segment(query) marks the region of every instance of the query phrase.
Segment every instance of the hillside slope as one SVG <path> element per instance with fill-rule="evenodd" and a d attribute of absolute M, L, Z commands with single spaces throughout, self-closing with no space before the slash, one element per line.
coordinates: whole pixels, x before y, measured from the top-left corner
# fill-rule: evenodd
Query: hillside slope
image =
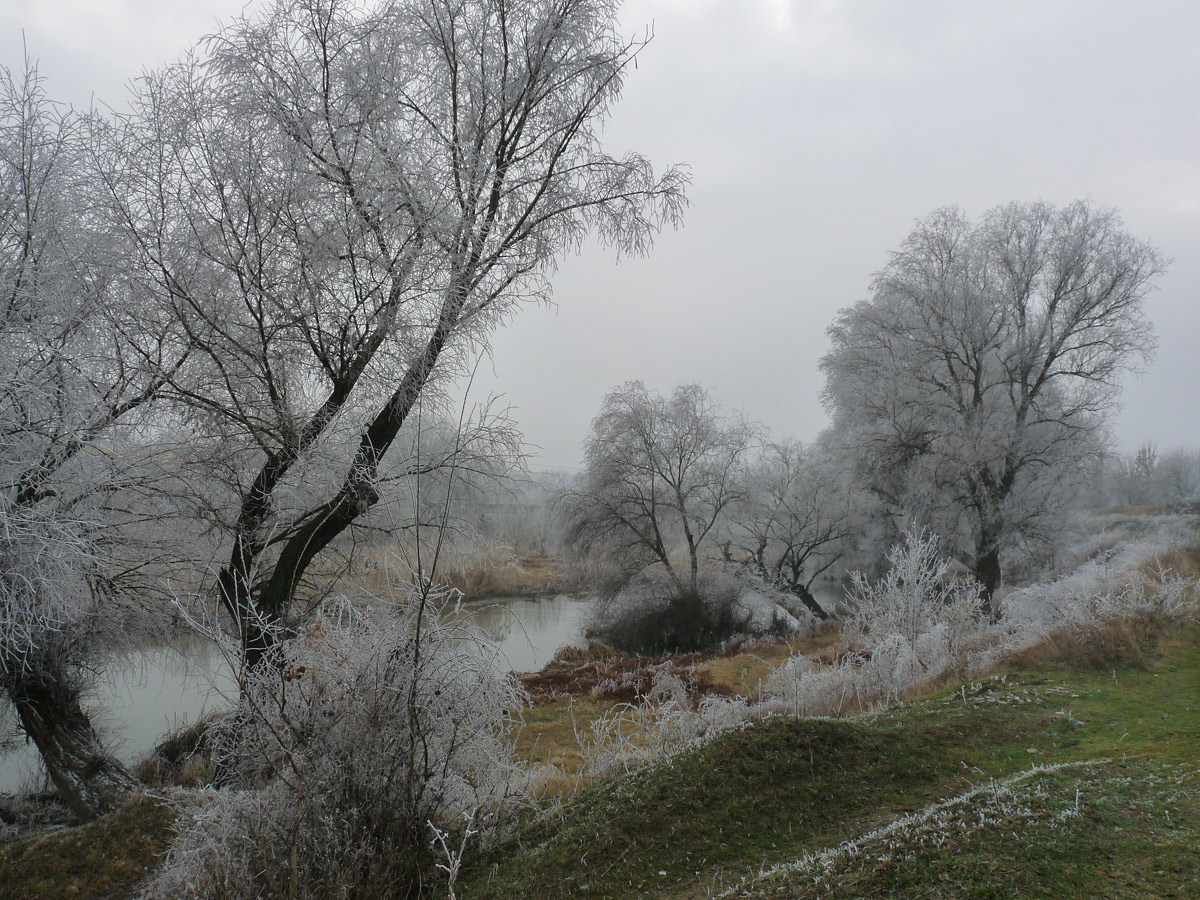
<path fill-rule="evenodd" d="M 1061 665 L 1001 674 L 858 720 L 776 719 L 729 734 L 633 776 L 595 786 L 525 828 L 519 838 L 467 873 L 458 893 L 465 898 L 536 898 L 861 897 L 1200 897 L 1200 627 L 1192 625 L 1172 636 L 1139 667 L 1107 668 Z"/>

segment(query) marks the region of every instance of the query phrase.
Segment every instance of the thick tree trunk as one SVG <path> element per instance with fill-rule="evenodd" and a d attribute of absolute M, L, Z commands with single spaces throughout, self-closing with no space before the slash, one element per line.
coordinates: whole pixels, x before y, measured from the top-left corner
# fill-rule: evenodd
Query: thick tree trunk
<path fill-rule="evenodd" d="M 50 664 L 33 673 L 27 668 L 9 680 L 8 692 L 26 736 L 34 742 L 62 801 L 81 822 L 88 821 L 117 807 L 137 784 L 136 779 L 106 751 L 81 704 L 79 690 L 62 667 Z"/>
<path fill-rule="evenodd" d="M 823 621 L 829 619 L 829 614 L 823 609 L 815 598 L 808 589 L 800 585 L 795 585 L 791 590 L 801 601 L 818 619 Z"/>
<path fill-rule="evenodd" d="M 982 586 L 982 597 L 984 613 L 990 618 L 995 618 L 996 611 L 993 602 L 993 595 L 1001 580 L 999 549 L 992 549 L 980 554 L 977 559 L 973 574 Z"/>

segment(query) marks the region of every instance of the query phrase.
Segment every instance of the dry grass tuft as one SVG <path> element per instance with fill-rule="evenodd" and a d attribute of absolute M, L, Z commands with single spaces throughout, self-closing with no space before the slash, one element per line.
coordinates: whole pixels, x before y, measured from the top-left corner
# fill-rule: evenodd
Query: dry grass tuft
<path fill-rule="evenodd" d="M 211 784 L 216 776 L 217 768 L 214 758 L 215 727 L 219 724 L 215 716 L 207 716 L 168 735 L 159 742 L 148 756 L 137 763 L 133 774 L 144 784 L 150 787 L 174 786 L 192 788 Z"/>
<path fill-rule="evenodd" d="M 1001 665 L 1017 669 L 1036 669 L 1052 667 L 1095 669 L 1129 668 L 1145 670 L 1163 638 L 1173 626 L 1175 620 L 1163 615 L 1144 613 L 1138 615 L 1089 623 L 1083 626 L 1071 625 L 1061 627 L 1049 633 L 1041 641 L 1008 654 Z"/>

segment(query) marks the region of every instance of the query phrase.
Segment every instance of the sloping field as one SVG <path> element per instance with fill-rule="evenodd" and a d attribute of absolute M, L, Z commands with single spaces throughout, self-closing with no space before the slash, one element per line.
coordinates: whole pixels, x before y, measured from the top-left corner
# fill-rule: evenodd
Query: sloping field
<path fill-rule="evenodd" d="M 1143 668 L 1103 669 L 1059 665 L 1001 674 L 858 720 L 777 719 L 732 733 L 636 775 L 596 785 L 525 826 L 518 838 L 467 873 L 458 893 L 468 898 L 791 897 L 1200 897 L 1200 627 L 1190 626 L 1164 643 Z"/>

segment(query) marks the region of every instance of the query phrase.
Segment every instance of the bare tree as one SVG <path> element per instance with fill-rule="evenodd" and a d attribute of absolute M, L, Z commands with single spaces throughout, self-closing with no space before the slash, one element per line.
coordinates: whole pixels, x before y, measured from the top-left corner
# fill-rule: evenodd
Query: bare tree
<path fill-rule="evenodd" d="M 239 18 L 186 60 L 146 78 L 132 114 L 113 135 L 109 179 L 112 197 L 141 246 L 143 276 L 200 348 L 202 377 L 175 385 L 196 447 L 219 447 L 228 465 L 227 489 L 212 504 L 229 537 L 217 580 L 220 599 L 240 626 L 247 662 L 262 659 L 312 562 L 380 500 L 380 465 L 403 429 L 523 300 L 545 299 L 555 256 L 590 231 L 623 251 L 644 252 L 660 225 L 679 220 L 687 175 L 673 168 L 659 179 L 637 154 L 614 159 L 601 151 L 599 132 L 644 41 L 621 39 L 607 0 L 395 0 L 368 7 L 340 0 L 276 0 L 260 18 Z"/>
<path fill-rule="evenodd" d="M 21 75 L 0 68 L 0 671 L 0 684 L 65 803 L 83 820 L 112 807 L 134 781 L 104 748 L 80 700 L 87 666 L 123 636 L 147 587 L 146 573 L 157 552 L 130 540 L 143 515 L 136 505 L 159 474 L 151 455 L 122 439 L 188 355 L 186 343 L 146 307 L 143 296 L 125 280 L 120 247 L 94 207 L 85 144 L 87 121 L 47 100 L 35 66 L 29 62 Z"/>
<path fill-rule="evenodd" d="M 1200 497 L 1200 455 L 1197 451 L 1178 448 L 1164 453 L 1159 459 L 1155 475 L 1156 501 L 1172 509 L 1189 509 Z"/>
<path fill-rule="evenodd" d="M 1153 349 L 1142 301 L 1165 265 L 1154 248 L 1123 231 L 1117 213 L 1078 202 L 1059 209 L 1041 203 L 1002 205 L 973 226 L 955 210 L 941 210 L 919 224 L 874 282 L 872 298 L 842 312 L 830 330 L 832 348 L 822 362 L 827 380 L 825 395 L 840 440 L 866 480 L 894 514 L 914 516 L 932 526 L 974 572 L 989 599 L 1001 578 L 1001 553 L 1025 542 L 1050 539 L 1081 463 L 1100 452 L 1099 431 L 1113 407 L 1120 375 Z"/>
<path fill-rule="evenodd" d="M 790 440 L 767 444 L 750 466 L 742 500 L 733 516 L 721 549 L 727 559 L 750 567 L 773 583 L 797 595 L 818 618 L 828 617 L 811 593 L 812 584 L 845 556 L 857 524 L 854 490 L 846 477 L 818 448 Z"/>
<path fill-rule="evenodd" d="M 579 548 L 620 554 L 630 569 L 660 564 L 680 595 L 698 596 L 702 549 L 713 542 L 721 516 L 742 496 L 741 468 L 755 438 L 755 429 L 739 418 L 723 416 L 718 406 L 699 385 L 678 386 L 669 398 L 650 393 L 640 381 L 618 387 L 605 396 L 585 446 L 585 466 L 577 487 L 566 494 L 569 541 Z M 681 572 L 672 556 L 678 542 L 686 555 L 686 571 Z"/>

